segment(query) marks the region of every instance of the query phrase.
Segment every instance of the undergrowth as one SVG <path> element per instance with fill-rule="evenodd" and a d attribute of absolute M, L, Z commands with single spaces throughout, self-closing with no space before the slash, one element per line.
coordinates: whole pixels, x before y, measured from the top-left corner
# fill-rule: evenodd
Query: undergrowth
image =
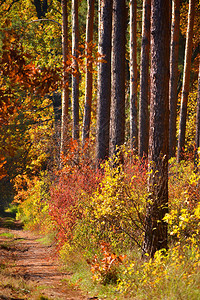
<path fill-rule="evenodd" d="M 63 162 L 63 168 L 54 173 L 53 179 L 47 174 L 43 174 L 30 183 L 28 181 L 26 191 L 21 190 L 19 194 L 21 198 L 18 213 L 18 217 L 25 219 L 27 229 L 39 227 L 43 233 L 52 232 L 61 258 L 73 272 L 72 283 L 90 291 L 92 295 L 106 295 L 110 299 L 124 299 L 124 297 L 131 299 L 199 299 L 199 260 L 200 256 L 199 243 L 200 214 L 199 191 L 200 178 L 198 173 L 194 173 L 192 163 L 188 161 L 177 164 L 173 158 L 169 163 L 169 211 L 163 219 L 168 223 L 169 237 L 169 250 L 157 252 L 154 259 L 141 260 L 142 245 L 144 234 L 144 223 L 147 194 L 147 167 L 145 161 L 141 161 L 129 152 L 124 152 L 124 165 L 120 165 L 116 158 L 115 164 L 118 168 L 113 168 L 113 161 L 103 162 L 100 169 L 96 169 L 84 150 L 80 150 L 78 144 L 72 143 L 71 147 Z M 78 252 L 81 256 L 76 259 Z"/>

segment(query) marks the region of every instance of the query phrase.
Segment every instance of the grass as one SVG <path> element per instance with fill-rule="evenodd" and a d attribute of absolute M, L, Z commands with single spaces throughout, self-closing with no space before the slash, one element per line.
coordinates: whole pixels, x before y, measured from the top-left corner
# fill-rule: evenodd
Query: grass
<path fill-rule="evenodd" d="M 14 236 L 12 233 L 8 232 L 4 232 L 0 234 L 1 237 L 4 237 L 9 239 L 10 237 L 10 239 L 15 237 Z"/>
<path fill-rule="evenodd" d="M 53 232 L 50 232 L 48 233 L 44 236 L 41 238 L 40 238 L 36 240 L 44 245 L 47 245 L 48 246 L 52 244 L 55 240 L 54 239 L 55 236 Z"/>
<path fill-rule="evenodd" d="M 22 277 L 18 276 L 13 276 L 12 274 L 12 270 L 9 268 L 12 267 L 7 265 L 4 269 L 0 268 L 0 300 L 2 295 L 7 298 L 11 300 L 10 296 L 13 299 L 21 299 L 42 300 L 48 300 L 49 298 L 44 295 L 41 295 L 41 290 L 38 286 L 36 287 L 34 282 L 30 282 L 25 281 Z"/>
<path fill-rule="evenodd" d="M 120 297 L 119 293 L 116 289 L 116 285 L 108 284 L 109 285 L 104 285 L 97 283 L 92 280 L 92 274 L 89 266 L 84 257 L 77 253 L 75 254 L 74 252 L 74 254 L 65 259 L 64 266 L 65 264 L 65 270 L 72 273 L 72 276 L 68 279 L 64 279 L 67 285 L 71 288 L 77 289 L 78 288 L 82 291 L 88 294 L 89 297 L 97 297 L 97 295 L 99 299 L 125 299 Z"/>
<path fill-rule="evenodd" d="M 23 278 L 19 277 L 14 277 L 10 268 L 10 266 L 6 265 L 6 267 L 0 269 L 0 292 L 6 297 L 10 297 L 11 295 L 13 299 L 14 297 L 17 299 L 19 298 L 17 297 L 22 297 L 26 296 L 31 293 L 32 290 L 33 292 L 33 287 L 31 284 L 24 281 Z"/>
<path fill-rule="evenodd" d="M 90 297 L 97 297 L 100 299 L 111 299 L 120 300 L 124 299 L 143 300 L 175 300 L 179 299 L 188 300 L 200 300 L 200 274 L 199 270 L 200 264 L 200 254 L 198 244 L 190 244 L 186 245 L 175 245 L 170 248 L 167 254 L 164 255 L 158 252 L 156 255 L 154 260 L 146 261 L 142 260 L 140 253 L 137 248 L 127 253 L 127 259 L 120 270 L 118 284 L 111 284 L 103 285 L 92 280 L 92 274 L 84 256 L 77 252 L 72 255 L 69 255 L 69 258 L 65 257 L 65 267 L 68 272 L 72 272 L 71 279 L 65 280 L 67 285 L 75 289 L 78 288 L 85 292 L 88 292 Z"/>

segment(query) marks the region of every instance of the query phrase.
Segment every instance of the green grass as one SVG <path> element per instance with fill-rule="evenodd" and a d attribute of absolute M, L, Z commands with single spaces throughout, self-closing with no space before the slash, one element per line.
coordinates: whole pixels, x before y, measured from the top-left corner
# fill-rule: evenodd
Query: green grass
<path fill-rule="evenodd" d="M 99 283 L 93 282 L 90 267 L 87 263 L 85 257 L 81 255 L 79 251 L 77 251 L 72 255 L 66 256 L 65 261 L 65 270 L 72 273 L 71 279 L 65 279 L 66 283 L 69 287 L 78 288 L 88 293 L 89 297 L 97 297 L 101 299 L 111 299 L 120 300 L 124 299 L 137 300 L 175 300 L 179 299 L 188 300 L 200 300 L 200 274 L 199 270 L 200 264 L 200 251 L 197 244 L 179 245 L 172 246 L 167 255 L 163 255 L 161 252 L 156 255 L 154 260 L 147 261 L 141 260 L 141 253 L 137 248 L 127 253 L 127 258 L 124 265 L 119 270 L 119 281 L 115 284 L 111 284 L 103 285 Z"/>
<path fill-rule="evenodd" d="M 10 239 L 15 237 L 14 236 L 12 233 L 8 232 L 3 232 L 5 233 L 1 233 L 0 236 L 5 237 L 9 239 L 10 237 Z"/>
<path fill-rule="evenodd" d="M 49 232 L 49 233 L 45 235 L 41 238 L 37 239 L 37 241 L 43 244 L 48 246 L 52 244 L 54 242 L 54 238 L 55 236 L 53 232 Z"/>
<path fill-rule="evenodd" d="M 97 297 L 100 299 L 116 299 L 114 300 L 121 299 L 125 299 L 120 297 L 119 293 L 116 288 L 116 285 L 108 284 L 109 285 L 104 285 L 97 283 L 92 280 L 92 274 L 90 270 L 90 266 L 88 264 L 85 259 L 78 254 L 73 254 L 75 255 L 71 255 L 66 259 L 65 264 L 65 270 L 72 273 L 72 274 L 69 279 L 64 279 L 64 280 L 69 288 L 74 288 L 74 289 L 78 288 L 84 292 L 82 293 L 87 293 L 89 297 Z"/>

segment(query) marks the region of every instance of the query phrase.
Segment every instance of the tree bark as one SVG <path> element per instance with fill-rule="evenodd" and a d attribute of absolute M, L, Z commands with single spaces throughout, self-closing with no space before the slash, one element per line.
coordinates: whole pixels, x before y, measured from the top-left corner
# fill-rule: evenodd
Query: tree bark
<path fill-rule="evenodd" d="M 78 11 L 78 0 L 72 0 L 72 45 L 73 65 L 73 70 L 74 72 L 72 76 L 72 117 L 73 121 L 72 136 L 73 139 L 79 139 L 79 70 L 77 58 L 78 58 L 79 42 L 79 32 Z"/>
<path fill-rule="evenodd" d="M 108 159 L 109 153 L 109 140 L 110 118 L 111 90 L 111 47 L 112 25 L 112 0 L 99 0 L 99 43 L 98 52 L 102 57 L 99 59 L 103 60 L 99 62 L 98 71 L 98 92 L 97 99 L 98 103 L 97 108 L 97 128 L 96 151 L 97 163 L 102 160 Z"/>
<path fill-rule="evenodd" d="M 199 151 L 198 153 L 200 146 L 200 58 L 199 61 L 199 67 L 198 82 L 198 86 L 197 103 L 197 108 L 196 123 L 196 127 L 195 144 L 195 152 L 194 163 L 195 171 L 197 172 L 199 168 L 199 162 L 200 164 L 199 157 Z"/>
<path fill-rule="evenodd" d="M 112 155 L 116 153 L 117 146 L 121 146 L 124 142 L 125 136 L 125 43 L 126 21 L 126 7 L 125 0 L 113 0 L 113 20 L 112 43 L 112 83 L 111 106 L 111 153 Z"/>
<path fill-rule="evenodd" d="M 143 10 L 142 33 L 142 38 L 141 53 L 140 76 L 140 91 L 139 114 L 139 155 L 142 159 L 143 156 L 148 157 L 149 133 L 149 108 L 148 110 L 149 103 L 149 61 L 150 39 L 150 22 L 151 4 L 151 0 L 144 0 L 143 5 Z"/>
<path fill-rule="evenodd" d="M 93 44 L 92 46 L 93 39 L 93 35 L 94 15 L 94 0 L 89 0 L 87 1 L 88 7 L 87 17 L 86 32 L 86 78 L 85 99 L 85 103 L 84 114 L 83 125 L 82 140 L 83 146 L 89 137 L 91 118 L 91 114 L 92 94 L 92 80 L 93 74 L 92 76 L 93 69 L 91 57 L 92 57 L 92 52 Z"/>
<path fill-rule="evenodd" d="M 47 0 L 45 0 L 42 2 L 39 0 L 34 0 L 33 2 L 35 6 L 37 14 L 38 19 L 40 19 L 44 17 L 45 17 L 46 14 L 48 9 L 48 5 Z"/>
<path fill-rule="evenodd" d="M 177 109 L 177 104 L 178 96 L 177 92 L 178 76 L 178 62 L 179 46 L 180 12 L 180 0 L 174 0 L 172 6 L 172 14 L 171 37 L 170 60 L 170 71 L 169 94 L 169 106 L 170 110 L 169 129 L 169 157 L 174 157 L 176 152 L 176 131 Z"/>
<path fill-rule="evenodd" d="M 138 139 L 137 118 L 137 1 L 135 0 L 131 0 L 130 3 L 130 148 L 136 150 L 138 147 Z"/>
<path fill-rule="evenodd" d="M 180 118 L 179 129 L 178 146 L 177 157 L 177 161 L 180 162 L 184 157 L 185 136 L 186 130 L 187 105 L 188 101 L 189 89 L 190 78 L 191 62 L 192 50 L 193 28 L 194 24 L 195 6 L 195 0 L 190 0 L 189 2 L 188 21 L 188 25 L 186 39 L 185 56 L 184 67 L 183 84 L 181 102 Z"/>
<path fill-rule="evenodd" d="M 62 107 L 61 128 L 61 145 L 60 152 L 64 154 L 66 150 L 67 141 L 68 133 L 68 115 L 69 97 L 68 76 L 67 68 L 68 58 L 68 15 L 67 4 L 67 0 L 62 0 L 61 4 L 62 8 L 62 43 L 63 63 L 63 80 L 62 101 Z"/>
<path fill-rule="evenodd" d="M 169 33 L 169 4 L 162 0 L 152 0 L 151 7 L 151 78 L 150 117 L 150 127 L 149 150 L 149 163 L 148 196 L 146 217 L 145 224 L 145 234 L 143 248 L 143 255 L 147 254 L 151 257 L 153 257 L 156 251 L 167 247 L 167 224 L 163 221 L 168 205 L 168 168 L 169 122 Z"/>

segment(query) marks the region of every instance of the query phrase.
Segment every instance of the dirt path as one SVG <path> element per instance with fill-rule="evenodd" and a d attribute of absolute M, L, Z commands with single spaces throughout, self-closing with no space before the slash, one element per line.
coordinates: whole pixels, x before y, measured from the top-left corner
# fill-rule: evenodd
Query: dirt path
<path fill-rule="evenodd" d="M 70 277 L 70 273 L 61 272 L 59 264 L 54 258 L 52 247 L 44 245 L 38 241 L 39 237 L 28 231 L 10 229 L 0 228 L 0 264 L 2 279 L 0 278 L 0 299 L 39 299 L 43 300 L 48 299 L 60 299 L 58 300 L 66 299 L 75 300 L 96 299 L 81 295 L 81 292 L 71 287 L 67 282 Z"/>

